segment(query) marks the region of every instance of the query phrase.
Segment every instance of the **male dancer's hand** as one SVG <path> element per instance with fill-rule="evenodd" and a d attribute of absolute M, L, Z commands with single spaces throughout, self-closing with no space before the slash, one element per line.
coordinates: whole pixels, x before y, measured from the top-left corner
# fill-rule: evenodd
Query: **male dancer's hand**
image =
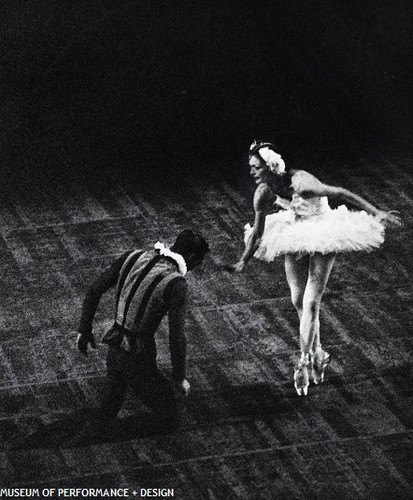
<path fill-rule="evenodd" d="M 183 395 L 184 396 L 188 396 L 188 395 L 190 391 L 190 384 L 188 380 L 186 379 L 185 379 L 181 382 L 176 382 L 176 388 L 179 394 Z"/>
<path fill-rule="evenodd" d="M 79 333 L 76 341 L 77 347 L 80 352 L 87 357 L 88 344 L 90 343 L 91 346 L 94 350 L 96 347 L 95 341 L 92 333 L 91 333 L 87 335 Z"/>

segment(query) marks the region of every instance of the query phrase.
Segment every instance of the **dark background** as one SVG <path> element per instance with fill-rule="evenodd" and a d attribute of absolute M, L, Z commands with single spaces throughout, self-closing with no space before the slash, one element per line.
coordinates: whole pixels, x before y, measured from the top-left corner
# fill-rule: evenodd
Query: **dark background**
<path fill-rule="evenodd" d="M 1 93 L 0 124 L 0 159 L 3 179 L 15 184 L 16 174 L 28 173 L 33 179 L 127 171 L 141 176 L 191 170 L 195 163 L 206 160 L 209 169 L 226 169 L 226 176 L 238 178 L 241 159 L 252 139 L 261 138 L 274 141 L 290 165 L 323 162 L 338 158 L 343 162 L 365 157 L 376 159 L 407 155 L 411 131 L 408 96 L 411 89 L 409 58 L 412 7 L 409 0 L 371 0 L 356 2 L 318 0 L 313 2 L 284 0 L 274 1 L 206 0 L 167 2 L 152 0 L 117 1 L 113 0 L 65 2 L 7 0 L 0 4 Z"/>

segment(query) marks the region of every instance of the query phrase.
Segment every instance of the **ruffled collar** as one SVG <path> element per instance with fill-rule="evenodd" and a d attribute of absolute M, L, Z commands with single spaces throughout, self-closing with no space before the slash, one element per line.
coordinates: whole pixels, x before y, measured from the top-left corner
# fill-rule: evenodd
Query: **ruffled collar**
<path fill-rule="evenodd" d="M 187 272 L 187 266 L 185 261 L 182 255 L 172 251 L 162 243 L 158 241 L 154 246 L 155 249 L 159 251 L 159 253 L 163 256 L 168 257 L 175 261 L 177 263 L 179 271 L 183 277 Z"/>

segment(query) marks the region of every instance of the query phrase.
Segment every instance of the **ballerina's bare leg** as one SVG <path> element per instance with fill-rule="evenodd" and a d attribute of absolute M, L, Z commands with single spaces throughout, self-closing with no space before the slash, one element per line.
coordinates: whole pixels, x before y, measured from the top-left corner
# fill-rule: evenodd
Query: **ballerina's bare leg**
<path fill-rule="evenodd" d="M 285 255 L 285 268 L 287 281 L 291 292 L 291 300 L 298 314 L 299 320 L 301 321 L 303 310 L 303 300 L 308 278 L 309 262 L 309 255 L 298 258 L 294 255 Z"/>
<path fill-rule="evenodd" d="M 325 364 L 328 356 L 321 348 L 319 315 L 322 297 L 335 260 L 335 254 L 324 255 L 315 253 L 312 257 L 308 255 L 298 259 L 293 255 L 286 255 L 285 262 L 286 276 L 290 288 L 292 301 L 297 311 L 300 321 L 300 339 L 301 357 L 295 371 L 295 384 L 297 391 L 300 395 L 307 394 L 309 381 L 308 368 L 311 361 L 313 365 L 313 378 L 315 383 L 322 382 Z"/>

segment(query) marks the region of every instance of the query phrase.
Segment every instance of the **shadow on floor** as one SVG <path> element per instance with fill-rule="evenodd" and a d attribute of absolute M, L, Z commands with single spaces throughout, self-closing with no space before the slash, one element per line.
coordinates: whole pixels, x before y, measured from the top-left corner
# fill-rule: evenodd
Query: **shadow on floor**
<path fill-rule="evenodd" d="M 134 415 L 117 419 L 102 429 L 98 429 L 90 423 L 95 415 L 94 409 L 82 409 L 53 422 L 45 424 L 37 420 L 30 431 L 14 430 L 9 437 L 5 436 L 6 448 L 10 450 L 23 449 L 87 446 L 112 442 L 118 442 L 160 435 L 173 432 L 169 426 L 158 426 L 153 414 L 139 411 Z M 273 418 L 278 414 L 291 410 L 291 405 L 283 392 L 266 383 L 259 383 L 233 387 L 223 388 L 219 391 L 204 391 L 194 392 L 185 402 L 184 415 L 185 427 L 201 427 L 235 419 L 247 420 Z"/>
<path fill-rule="evenodd" d="M 305 409 L 306 414 L 328 413 L 340 407 L 343 401 L 352 402 L 357 405 L 370 404 L 360 391 L 365 390 L 363 382 L 374 381 L 369 390 L 376 390 L 381 394 L 387 394 L 389 387 L 393 386 L 393 392 L 401 397 L 401 403 L 411 394 L 412 366 L 408 364 L 399 367 L 348 379 L 331 374 L 322 386 L 312 386 L 308 397 L 298 397 L 295 392 L 292 383 L 284 386 L 276 386 L 270 383 L 260 383 L 221 387 L 218 391 L 195 391 L 186 399 L 181 412 L 183 428 L 187 430 L 194 428 L 199 429 L 237 421 L 251 422 L 259 420 L 267 423 L 271 428 L 278 425 L 277 422 L 287 419 L 296 420 L 298 413 Z M 141 411 L 138 406 L 136 414 L 130 416 L 118 418 L 103 428 L 99 429 L 91 423 L 96 413 L 94 409 L 83 409 L 46 425 L 37 419 L 34 424 L 29 422 L 30 432 L 19 430 L 14 427 L 2 432 L 7 450 L 70 447 L 80 447 L 139 439 L 172 433 L 175 429 L 170 426 L 159 426 L 153 414 Z M 393 410 L 398 412 L 402 421 L 406 420 L 404 404 L 397 410 L 393 403 Z M 354 388 L 361 384 L 359 391 Z M 411 425 L 411 417 L 406 422 Z M 358 435 L 355 430 L 351 435 Z"/>

